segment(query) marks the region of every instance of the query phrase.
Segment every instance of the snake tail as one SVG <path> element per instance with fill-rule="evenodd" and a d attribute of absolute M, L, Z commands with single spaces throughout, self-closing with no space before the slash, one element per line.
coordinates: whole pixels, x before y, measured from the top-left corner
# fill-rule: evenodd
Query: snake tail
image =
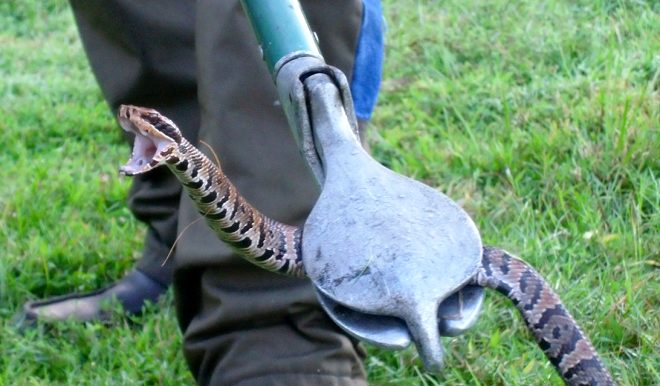
<path fill-rule="evenodd" d="M 483 253 L 482 264 L 475 278 L 475 284 L 493 289 L 511 299 L 522 315 L 527 326 L 532 332 L 538 344 L 568 385 L 614 385 L 612 378 L 589 340 L 546 281 L 528 264 L 500 249 L 485 247 Z"/>

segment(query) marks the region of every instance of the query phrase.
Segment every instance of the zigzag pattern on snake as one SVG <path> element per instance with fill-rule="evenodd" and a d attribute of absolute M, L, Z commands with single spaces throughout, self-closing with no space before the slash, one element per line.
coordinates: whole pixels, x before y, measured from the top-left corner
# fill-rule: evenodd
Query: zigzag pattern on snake
<path fill-rule="evenodd" d="M 184 138 L 174 123 L 154 110 L 132 106 L 120 106 L 119 122 L 125 130 L 136 134 L 133 153 L 130 161 L 120 171 L 128 175 L 140 174 L 164 164 L 174 173 L 218 237 L 233 247 L 245 259 L 267 270 L 293 276 L 304 277 L 305 273 L 302 260 L 301 245 L 302 232 L 300 228 L 284 224 L 269 218 L 247 203 L 217 165 L 213 164 L 208 158 Z M 472 283 L 496 290 L 511 299 L 522 315 L 528 327 L 533 333 L 539 345 L 568 385 L 610 385 L 615 384 L 591 343 L 565 308 L 559 298 L 541 276 L 525 262 L 499 249 L 487 247 L 483 250 L 482 263 Z"/>

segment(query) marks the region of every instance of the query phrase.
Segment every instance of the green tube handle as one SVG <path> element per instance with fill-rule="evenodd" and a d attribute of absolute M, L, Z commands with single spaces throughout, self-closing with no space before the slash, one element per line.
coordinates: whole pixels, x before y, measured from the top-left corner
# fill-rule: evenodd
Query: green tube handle
<path fill-rule="evenodd" d="M 263 51 L 263 57 L 273 77 L 277 62 L 286 56 L 295 52 L 303 52 L 322 58 L 316 39 L 309 26 L 298 0 L 241 0 L 242 5 Z"/>

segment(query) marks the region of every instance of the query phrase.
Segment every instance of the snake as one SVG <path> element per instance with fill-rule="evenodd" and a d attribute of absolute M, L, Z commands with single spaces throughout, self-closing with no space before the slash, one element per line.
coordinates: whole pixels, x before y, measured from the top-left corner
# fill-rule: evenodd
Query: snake
<path fill-rule="evenodd" d="M 181 183 L 210 227 L 222 241 L 228 244 L 244 259 L 264 269 L 290 276 L 305 277 L 301 247 L 302 227 L 287 225 L 264 215 L 246 201 L 217 164 L 184 138 L 174 122 L 153 109 L 122 104 L 118 113 L 118 120 L 122 129 L 135 135 L 131 159 L 119 169 L 121 174 L 131 176 L 141 174 L 163 165 L 167 166 Z M 548 283 L 526 262 L 501 249 L 485 246 L 483 250 L 481 263 L 470 283 L 497 291 L 511 300 L 519 311 L 537 343 L 567 385 L 615 385 L 614 381 L 594 347 Z"/>

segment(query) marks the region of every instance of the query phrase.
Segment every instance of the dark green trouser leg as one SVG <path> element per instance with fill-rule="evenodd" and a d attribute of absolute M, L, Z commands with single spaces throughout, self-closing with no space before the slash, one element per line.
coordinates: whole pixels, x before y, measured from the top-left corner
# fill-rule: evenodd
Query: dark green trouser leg
<path fill-rule="evenodd" d="M 134 1 L 130 0 L 94 1 L 71 0 L 90 61 L 106 98 L 114 110 L 121 102 L 154 107 L 173 119 L 193 142 L 197 139 L 200 105 L 202 127 L 198 137 L 212 145 L 223 161 L 223 167 L 245 196 L 266 213 L 281 220 L 293 223 L 302 221 L 316 198 L 317 190 L 296 149 L 257 47 L 237 0 L 174 1 Z M 184 337 L 184 351 L 193 374 L 200 384 L 360 385 L 365 383 L 359 348 L 336 328 L 319 309 L 309 283 L 261 271 L 239 259 L 213 236 L 202 222 L 196 222 L 185 233 L 176 252 L 175 288 L 179 318 Z M 132 211 L 151 226 L 144 257 L 138 265 L 150 275 L 166 277 L 167 270 L 159 267 L 177 232 L 175 223 L 181 231 L 198 217 L 185 198 L 179 207 L 180 187 L 164 170 L 135 181 L 128 200 Z M 328 61 L 350 75 L 361 18 L 360 0 L 316 1 L 302 2 Z M 194 32 L 195 6 L 197 10 L 196 37 Z"/>
<path fill-rule="evenodd" d="M 196 139 L 199 124 L 199 109 L 197 99 L 196 66 L 194 48 L 194 30 L 195 8 L 193 2 L 176 0 L 70 0 L 89 61 L 106 99 L 114 112 L 122 102 L 153 107 L 175 120 L 189 138 Z M 174 263 L 162 265 L 176 236 L 181 187 L 168 170 L 157 170 L 147 175 L 138 177 L 133 182 L 128 201 L 132 212 L 149 226 L 142 259 L 137 263 L 137 268 L 159 282 L 166 285 L 170 284 Z"/>
<path fill-rule="evenodd" d="M 337 329 L 321 311 L 308 281 L 293 279 L 265 272 L 239 259 L 224 245 L 215 239 L 203 222 L 197 222 L 189 228 L 177 246 L 177 266 L 174 281 L 180 319 L 184 334 L 184 351 L 192 370 L 201 384 L 230 385 L 363 385 L 365 375 L 360 363 L 361 352 L 352 341 Z M 220 157 L 223 169 L 250 202 L 265 213 L 283 222 L 300 223 L 306 216 L 318 194 L 318 188 L 302 160 L 286 122 L 269 75 L 238 1 L 199 0 L 198 7 L 196 40 L 202 122 L 199 138 L 211 144 Z M 350 77 L 361 19 L 361 1 L 302 1 L 313 29 L 317 32 L 323 52 L 328 62 L 341 68 Z M 197 220 L 198 214 L 185 197 L 180 208 L 180 229 Z"/>

